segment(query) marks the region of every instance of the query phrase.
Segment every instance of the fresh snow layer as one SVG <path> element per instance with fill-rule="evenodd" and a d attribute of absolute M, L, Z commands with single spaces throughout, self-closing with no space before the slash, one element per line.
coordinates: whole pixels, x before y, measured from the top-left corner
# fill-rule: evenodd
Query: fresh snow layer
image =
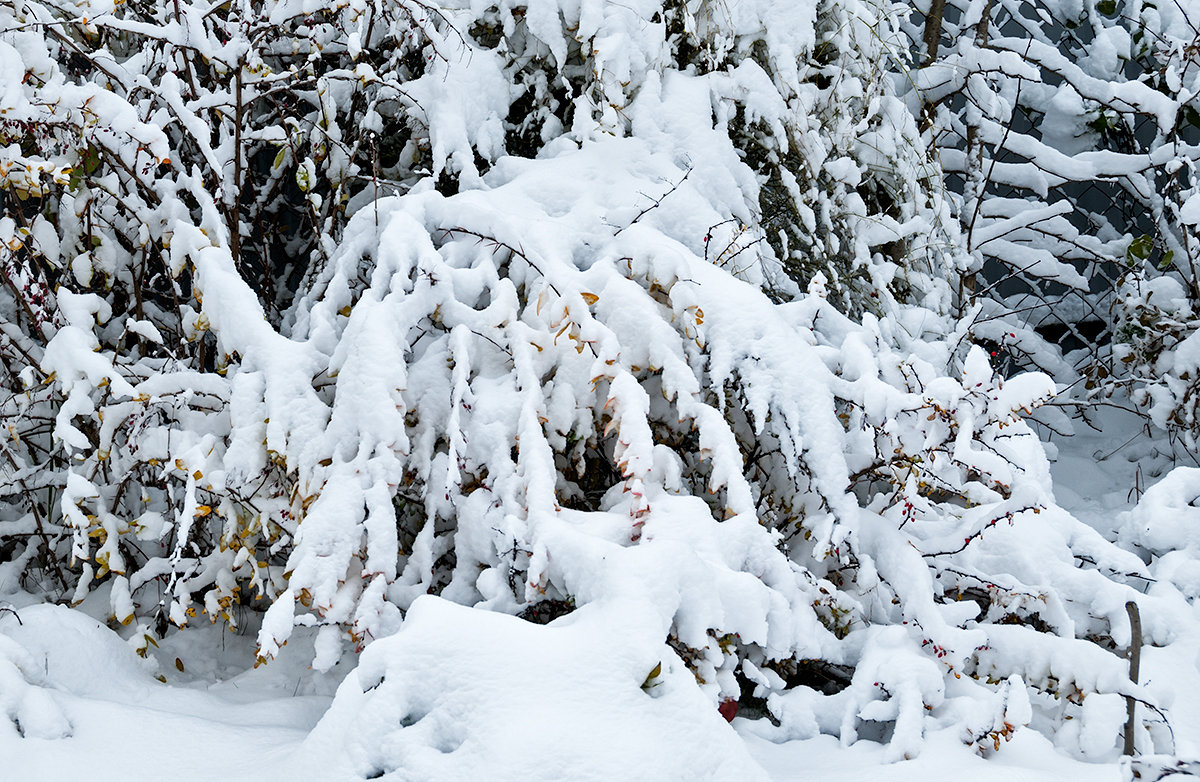
<path fill-rule="evenodd" d="M 428 596 L 415 602 L 401 632 L 368 648 L 311 734 L 305 735 L 329 703 L 324 696 L 292 696 L 291 684 L 312 671 L 286 670 L 286 659 L 215 685 L 190 680 L 171 666 L 171 684 L 160 683 L 153 674 L 155 661 L 139 659 L 118 635 L 78 610 L 48 606 L 20 608 L 21 625 L 8 613 L 0 622 L 0 638 L 24 649 L 35 664 L 47 701 L 70 726 L 64 738 L 20 738 L 14 730 L 0 735 L 5 780 L 127 780 L 147 763 L 159 763 L 172 780 L 395 780 L 821 780 L 971 778 L 979 782 L 1051 779 L 1117 781 L 1121 769 L 1070 760 L 1034 731 L 1024 731 L 985 761 L 964 745 L 952 728 L 927 737 L 927 748 L 916 761 L 885 763 L 886 746 L 865 740 L 845 748 L 832 736 L 775 744 L 762 737 L 764 723 L 736 718 L 731 729 L 703 696 L 678 660 L 662 659 L 658 676 L 652 676 L 657 650 L 628 642 L 612 618 L 585 608 L 546 627 Z M 163 648 L 159 659 L 178 650 Z"/>
<path fill-rule="evenodd" d="M 328 779 L 384 778 L 394 780 L 563 779 L 576 780 L 665 779 L 768 780 L 679 659 L 662 658 L 663 645 L 641 644 L 621 631 L 620 617 L 586 607 L 548 626 L 535 625 L 510 616 L 463 607 L 429 595 L 415 601 L 399 634 L 372 644 L 340 688 L 332 706 L 305 745 L 315 764 L 328 759 Z"/>
<path fill-rule="evenodd" d="M 6 672 L 15 666 L 25 674 L 26 690 L 41 693 L 43 706 L 32 723 L 0 719 L 0 780 L 122 780 L 155 778 L 167 780 L 282 779 L 297 746 L 330 703 L 328 697 L 294 694 L 299 688 L 298 671 L 248 672 L 215 685 L 192 680 L 165 660 L 142 659 L 113 631 L 80 611 L 60 606 L 36 605 L 18 609 L 20 623 L 10 611 L 0 615 L 0 702 L 25 694 L 15 691 Z M 162 656 L 197 661 L 201 668 L 221 642 L 212 635 L 201 632 L 188 649 L 163 641 Z M 156 666 L 172 676 L 169 685 L 156 679 Z M 243 645 L 239 652 L 243 663 L 251 647 Z M 299 777 L 314 780 L 325 778 L 318 772 Z"/>
<path fill-rule="evenodd" d="M 888 764 L 884 758 L 886 748 L 874 742 L 859 742 L 849 747 L 842 746 L 835 737 L 821 736 L 810 740 L 775 744 L 754 736 L 745 724 L 734 722 L 746 739 L 746 748 L 775 781 L 782 782 L 833 782 L 867 780 L 882 782 L 933 782 L 937 780 L 968 780 L 976 782 L 1117 782 L 1123 779 L 1121 767 L 1117 764 L 1097 765 L 1070 759 L 1056 752 L 1050 742 L 1032 731 L 1023 731 L 989 758 L 983 759 L 963 745 L 952 728 L 928 737 L 926 748 L 917 759 Z"/>

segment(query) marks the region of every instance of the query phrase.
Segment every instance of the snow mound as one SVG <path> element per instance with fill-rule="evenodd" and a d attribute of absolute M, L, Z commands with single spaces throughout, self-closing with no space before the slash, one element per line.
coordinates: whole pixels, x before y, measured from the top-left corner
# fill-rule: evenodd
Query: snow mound
<path fill-rule="evenodd" d="M 10 725 L 22 738 L 57 739 L 73 736 L 75 732 L 63 708 L 72 696 L 141 702 L 156 684 L 153 678 L 153 662 L 139 658 L 128 644 L 103 624 L 78 611 L 56 605 L 34 605 L 0 614 L 0 709 L 10 722 L 0 719 L 0 734 Z"/>
<path fill-rule="evenodd" d="M 71 725 L 41 684 L 33 658 L 11 639 L 0 635 L 0 708 L 7 720 L 0 720 L 0 732 L 14 732 L 23 737 L 50 739 L 62 738 L 71 735 Z"/>
<path fill-rule="evenodd" d="M 1150 560 L 1150 571 L 1156 582 L 1173 585 L 1188 601 L 1200 596 L 1200 506 L 1200 468 L 1177 467 L 1148 489 L 1133 509 L 1121 515 L 1120 541 L 1128 547 L 1146 552 Z M 1155 592 L 1164 591 L 1158 587 Z"/>
<path fill-rule="evenodd" d="M 48 691 L 48 672 L 41 656 L 13 637 L 12 629 L 24 629 L 17 614 L 8 608 L 0 620 L 0 712 L 6 719 L 0 717 L 0 735 L 18 735 L 23 738 L 52 739 L 66 738 L 72 734 L 72 725 Z"/>
<path fill-rule="evenodd" d="M 680 659 L 666 645 L 628 630 L 600 606 L 587 606 L 550 624 L 537 625 L 506 615 L 465 607 L 427 595 L 414 601 L 401 631 L 366 648 L 358 668 L 342 684 L 328 713 L 311 733 L 306 746 L 314 758 L 336 759 L 326 778 L 380 778 L 388 780 L 506 780 L 723 779 L 754 780 L 767 778 Z"/>
<path fill-rule="evenodd" d="M 151 660 L 139 658 L 128 643 L 102 623 L 77 610 L 49 604 L 30 606 L 20 609 L 21 623 L 7 619 L 0 623 L 0 638 L 19 645 L 33 659 L 45 685 L 77 696 L 143 700 L 156 683 L 153 677 L 155 666 Z"/>

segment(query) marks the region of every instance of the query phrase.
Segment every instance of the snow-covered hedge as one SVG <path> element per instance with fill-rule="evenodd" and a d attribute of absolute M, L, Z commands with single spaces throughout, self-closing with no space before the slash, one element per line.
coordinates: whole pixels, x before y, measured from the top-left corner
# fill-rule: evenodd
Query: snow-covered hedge
<path fill-rule="evenodd" d="M 1179 601 L 1126 586 L 1146 566 L 1055 506 L 1042 447 L 1022 418 L 1056 392 L 1045 374 L 1000 378 L 967 339 L 959 272 L 970 269 L 935 160 L 922 149 L 917 118 L 894 93 L 902 5 L 681 0 L 335 3 L 18 4 L 0 1 L 1 219 L 0 352 L 6 395 L 1 576 L 76 601 L 98 592 L 141 649 L 171 627 L 207 618 L 258 631 L 260 660 L 276 657 L 297 625 L 319 626 L 314 667 L 329 668 L 346 650 L 396 633 L 421 594 L 540 621 L 578 608 L 606 618 L 616 650 L 628 633 L 679 683 L 684 669 L 710 702 L 764 703 L 783 734 L 886 738 L 896 759 L 917 753 L 928 725 L 962 724 L 964 741 L 993 748 L 1026 723 L 1060 737 L 1064 746 L 1104 758 L 1121 694 L 1155 703 L 1108 648 L 1129 643 L 1126 600 L 1147 602 L 1147 640 L 1170 640 Z"/>
<path fill-rule="evenodd" d="M 1157 425 L 1194 443 L 1196 379 L 1188 349 L 1175 349 L 1197 329 L 1193 312 L 1200 294 L 1196 229 L 1200 216 L 1195 170 L 1200 157 L 1199 4 L 1183 0 L 1079 0 L 1030 3 L 1019 0 L 931 0 L 900 25 L 919 55 L 902 93 L 919 118 L 924 141 L 939 149 L 938 159 L 956 196 L 949 201 L 971 259 L 960 304 L 973 336 L 988 343 L 1006 365 L 1050 371 L 1059 383 L 1074 384 L 1074 401 L 1131 396 Z"/>

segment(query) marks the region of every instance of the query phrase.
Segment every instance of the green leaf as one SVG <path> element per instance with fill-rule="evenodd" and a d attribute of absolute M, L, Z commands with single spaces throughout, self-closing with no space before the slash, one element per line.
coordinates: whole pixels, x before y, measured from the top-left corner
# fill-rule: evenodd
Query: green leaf
<path fill-rule="evenodd" d="M 1165 271 L 1172 267 L 1174 252 L 1172 251 L 1168 251 L 1163 254 L 1157 268 L 1161 271 Z"/>
<path fill-rule="evenodd" d="M 1144 234 L 1131 242 L 1126 252 L 1126 260 L 1131 266 L 1140 261 L 1144 261 L 1149 258 L 1153 250 L 1154 244 L 1153 239 L 1150 235 Z"/>
<path fill-rule="evenodd" d="M 85 151 L 82 160 L 84 171 L 89 175 L 95 173 L 99 167 L 101 160 L 99 152 L 95 147 L 89 145 Z"/>
<path fill-rule="evenodd" d="M 1096 9 L 1098 12 L 1107 16 L 1113 16 L 1116 14 L 1117 8 L 1116 0 L 1100 0 L 1096 4 Z"/>

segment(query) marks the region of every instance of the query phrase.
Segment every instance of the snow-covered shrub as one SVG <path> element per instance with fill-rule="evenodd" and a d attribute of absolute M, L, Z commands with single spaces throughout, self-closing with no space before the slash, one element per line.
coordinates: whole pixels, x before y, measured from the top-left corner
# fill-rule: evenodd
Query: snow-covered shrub
<path fill-rule="evenodd" d="M 276 656 L 296 625 L 319 626 L 315 668 L 331 667 L 346 648 L 394 634 L 420 595 L 538 619 L 578 609 L 606 617 L 616 648 L 629 624 L 669 672 L 687 671 L 710 703 L 764 699 L 786 735 L 889 736 L 895 758 L 916 753 L 928 725 L 963 724 L 965 741 L 992 748 L 1024 723 L 1061 735 L 1064 745 L 1100 756 L 1116 696 L 1154 697 L 1129 683 L 1120 660 L 1098 644 L 1127 643 L 1126 599 L 1149 600 L 1122 582 L 1145 566 L 1054 506 L 1042 448 L 1022 417 L 1056 390 L 1044 374 L 999 378 L 953 318 L 965 258 L 936 167 L 918 142 L 918 122 L 883 76 L 903 8 L 884 4 L 738 1 L 395 3 L 309 5 L 0 5 L 7 168 L 1 172 L 6 279 L 0 301 L 6 425 L 3 541 L 28 578 L 79 601 L 97 590 L 139 644 L 197 616 L 258 627 L 261 660 Z M 1169 611 L 1146 625 L 1151 642 L 1172 637 Z M 1097 712 L 1085 741 L 1068 719 Z M 830 693 L 815 689 L 816 670 L 831 672 Z"/>
<path fill-rule="evenodd" d="M 1146 210 L 1144 234 L 1128 243 L 1124 258 L 1127 269 L 1112 305 L 1116 325 L 1113 376 L 1095 385 L 1104 391 L 1123 385 L 1156 426 L 1180 437 L 1185 447 L 1194 449 L 1198 427 L 1196 416 L 1197 372 L 1200 362 L 1196 355 L 1197 308 L 1200 304 L 1200 277 L 1196 276 L 1200 252 L 1195 229 L 1200 220 L 1200 183 L 1196 179 L 1197 143 L 1200 138 L 1200 116 L 1193 98 L 1200 72 L 1196 46 L 1200 8 L 1193 3 L 1160 8 L 1148 4 L 1140 12 L 1132 59 L 1144 70 L 1143 82 L 1176 102 L 1161 108 L 1160 131 L 1151 144 L 1137 136 L 1140 151 L 1152 160 L 1139 196 Z M 1173 122 L 1167 131 L 1164 119 Z"/>
<path fill-rule="evenodd" d="M 952 306 L 953 291 L 948 283 L 967 262 L 961 251 L 936 160 L 920 152 L 923 144 L 912 116 L 895 95 L 892 72 L 905 66 L 905 45 L 898 23 L 909 10 L 904 5 L 835 1 L 817 2 L 815 10 L 797 7 L 795 23 L 812 23 L 814 38 L 801 41 L 811 53 L 800 70 L 778 57 L 767 57 L 764 46 L 752 42 L 747 53 L 772 76 L 788 110 L 775 118 L 763 115 L 756 98 L 737 110 L 730 131 L 740 156 L 755 170 L 761 182 L 758 199 L 762 235 L 789 276 L 803 287 L 819 274 L 825 279 L 827 295 L 843 312 L 889 312 L 896 299 L 908 303 L 922 302 L 944 312 Z M 732 253 L 717 246 L 708 253 L 720 262 Z M 738 252 L 748 243 L 734 240 L 730 247 Z"/>
<path fill-rule="evenodd" d="M 1173 275 L 1148 276 L 1131 274 L 1120 290 L 1117 308 L 1120 315 L 1114 357 L 1123 368 L 1116 381 L 1130 386 L 1132 401 L 1145 409 L 1152 421 L 1161 429 L 1179 433 L 1187 447 L 1194 448 L 1197 428 L 1197 371 L 1200 367 L 1200 354 L 1195 353 L 1200 341 L 1193 312 L 1194 300 Z"/>
<path fill-rule="evenodd" d="M 1042 368 L 1066 384 L 1084 374 L 1089 387 L 1110 389 L 1113 375 L 1131 376 L 1110 365 L 1106 344 L 1119 335 L 1122 316 L 1114 289 L 1130 269 L 1157 274 L 1153 266 L 1193 278 L 1195 249 L 1189 247 L 1191 229 L 1180 218 L 1196 157 L 1195 40 L 1200 7 L 1188 2 L 1090 0 L 1053 2 L 932 0 L 922 3 L 906 29 L 922 65 L 907 79 L 909 105 L 921 114 L 925 140 L 936 146 L 954 196 L 951 200 L 972 262 L 964 281 L 962 304 L 973 334 L 1018 366 Z"/>

